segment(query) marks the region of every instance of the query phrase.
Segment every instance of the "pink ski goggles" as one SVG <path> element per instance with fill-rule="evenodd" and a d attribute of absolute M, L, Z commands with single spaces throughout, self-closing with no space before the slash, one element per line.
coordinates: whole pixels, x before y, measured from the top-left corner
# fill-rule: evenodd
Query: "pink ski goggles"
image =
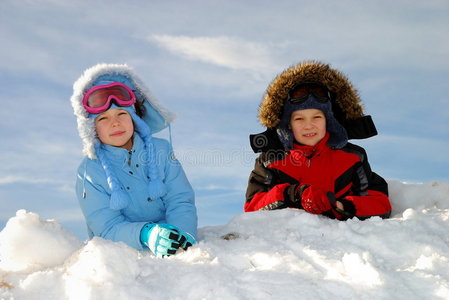
<path fill-rule="evenodd" d="M 112 99 L 118 106 L 125 107 L 132 106 L 136 102 L 136 98 L 134 93 L 129 87 L 124 84 L 118 82 L 114 82 L 109 84 L 96 86 L 92 87 L 83 97 L 82 103 L 86 111 L 92 114 L 96 114 L 101 113 L 109 109 L 112 103 Z"/>

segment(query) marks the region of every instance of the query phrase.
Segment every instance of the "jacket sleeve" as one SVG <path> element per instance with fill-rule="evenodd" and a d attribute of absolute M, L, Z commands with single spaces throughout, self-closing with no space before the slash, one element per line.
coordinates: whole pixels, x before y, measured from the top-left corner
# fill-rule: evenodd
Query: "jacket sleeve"
<path fill-rule="evenodd" d="M 126 218 L 120 211 L 113 210 L 109 208 L 110 192 L 108 191 L 106 179 L 102 169 L 98 168 L 95 163 L 90 162 L 86 159 L 80 167 L 78 173 L 76 185 L 76 190 L 81 209 L 85 217 L 89 231 L 95 236 L 118 242 L 123 242 L 136 249 L 140 250 L 144 249 L 140 241 L 140 231 L 147 222 L 129 222 Z M 92 178 L 105 178 L 98 182 L 93 182 Z"/>
<path fill-rule="evenodd" d="M 348 203 L 352 209 L 349 209 L 350 213 L 360 219 L 365 219 L 374 216 L 379 216 L 383 218 L 388 218 L 391 214 L 392 207 L 388 195 L 388 184 L 383 178 L 374 172 L 372 172 L 366 153 L 363 148 L 360 148 L 362 154 L 361 161 L 357 166 L 353 181 L 354 185 L 352 191 L 352 193 L 344 197 L 343 203 L 347 212 Z"/>
<path fill-rule="evenodd" d="M 177 227 L 190 234 L 196 239 L 197 231 L 197 213 L 195 205 L 194 192 L 191 186 L 179 161 L 175 158 L 171 146 L 163 139 L 163 147 L 166 152 L 165 158 L 165 177 L 164 181 L 167 187 L 168 192 L 162 199 L 166 209 L 166 222 Z"/>
<path fill-rule="evenodd" d="M 266 168 L 263 163 L 266 159 L 267 153 L 263 153 L 255 160 L 255 166 L 249 177 L 247 190 L 246 193 L 246 200 L 243 211 L 248 212 L 260 210 L 270 210 L 283 208 L 287 207 L 285 198 L 285 194 L 288 193 L 288 189 L 291 185 L 288 183 L 280 183 L 276 172 L 272 169 Z"/>

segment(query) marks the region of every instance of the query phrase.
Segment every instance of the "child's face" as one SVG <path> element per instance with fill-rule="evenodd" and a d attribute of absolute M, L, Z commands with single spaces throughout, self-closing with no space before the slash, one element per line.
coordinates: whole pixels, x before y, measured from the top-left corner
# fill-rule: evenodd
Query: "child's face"
<path fill-rule="evenodd" d="M 295 140 L 299 143 L 304 145 L 313 146 L 315 145 L 323 139 L 326 133 L 326 119 L 324 114 L 321 110 L 315 109 L 307 109 L 303 110 L 298 110 L 293 112 L 291 116 L 290 122 L 290 126 L 292 130 Z"/>
<path fill-rule="evenodd" d="M 132 138 L 134 130 L 134 126 L 131 117 L 127 111 L 122 109 L 109 109 L 98 116 L 95 120 L 96 130 L 98 137 L 102 143 L 113 146 L 118 147 L 124 148 L 131 151 L 132 145 Z"/>

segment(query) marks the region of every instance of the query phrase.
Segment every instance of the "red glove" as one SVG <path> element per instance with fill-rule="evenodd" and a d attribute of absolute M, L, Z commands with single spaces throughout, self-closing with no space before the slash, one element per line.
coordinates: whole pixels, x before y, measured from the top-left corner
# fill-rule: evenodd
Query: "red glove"
<path fill-rule="evenodd" d="M 314 187 L 309 185 L 302 193 L 301 198 L 301 204 L 304 209 L 308 212 L 314 214 L 320 214 L 324 212 L 328 211 L 332 209 L 330 201 L 327 195 L 327 192 L 319 188 Z"/>

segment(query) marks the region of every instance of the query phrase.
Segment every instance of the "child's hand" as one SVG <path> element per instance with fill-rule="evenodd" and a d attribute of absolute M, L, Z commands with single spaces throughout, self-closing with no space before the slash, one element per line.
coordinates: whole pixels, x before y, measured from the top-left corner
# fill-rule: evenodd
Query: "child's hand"
<path fill-rule="evenodd" d="M 303 190 L 301 197 L 301 204 L 304 209 L 308 212 L 314 214 L 320 214 L 327 211 L 331 210 L 332 208 L 330 201 L 327 195 L 327 192 L 319 188 L 314 187 L 310 186 Z"/>
<path fill-rule="evenodd" d="M 179 230 L 179 232 L 181 236 L 181 245 L 180 247 L 185 250 L 187 250 L 187 248 L 197 243 L 194 237 L 188 233 L 183 231 Z"/>
<path fill-rule="evenodd" d="M 165 256 L 168 256 L 176 254 L 177 250 L 186 242 L 186 238 L 180 232 L 178 228 L 172 225 L 166 224 L 154 224 L 148 223 L 142 228 L 140 236 L 141 242 L 149 248 L 157 257 L 162 258 Z"/>
<path fill-rule="evenodd" d="M 284 200 L 287 207 L 298 208 L 302 208 L 301 203 L 301 196 L 304 190 L 309 187 L 309 185 L 293 184 L 292 184 L 285 189 L 284 196 Z"/>

